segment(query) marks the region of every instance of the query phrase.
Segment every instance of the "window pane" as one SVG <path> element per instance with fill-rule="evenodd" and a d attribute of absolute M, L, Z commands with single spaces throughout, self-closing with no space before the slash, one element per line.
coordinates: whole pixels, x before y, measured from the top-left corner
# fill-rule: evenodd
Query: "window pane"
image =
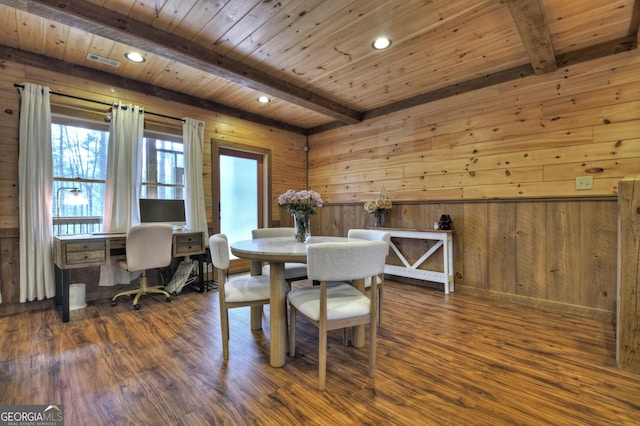
<path fill-rule="evenodd" d="M 145 138 L 143 153 L 143 178 L 142 197 L 147 198 L 170 199 L 184 199 L 184 163 L 183 144 L 176 142 L 153 138 Z"/>
<path fill-rule="evenodd" d="M 52 149 L 54 178 L 52 197 L 52 216 L 54 220 L 54 234 L 63 234 L 95 232 L 102 230 L 102 221 L 104 197 L 104 183 L 106 176 L 106 169 L 108 138 L 108 131 L 99 129 L 105 125 L 92 126 L 88 123 L 72 124 L 52 123 Z M 80 194 L 75 195 L 70 191 L 74 188 L 80 189 Z"/>
<path fill-rule="evenodd" d="M 53 193 L 54 199 L 52 205 L 54 218 L 58 216 L 58 208 L 60 217 L 73 217 L 96 216 L 102 217 L 103 213 L 104 193 L 105 183 L 53 181 Z M 73 204 L 74 200 L 68 195 L 74 187 L 79 189 L 83 199 L 88 204 Z M 58 197 L 60 203 L 58 206 Z"/>
<path fill-rule="evenodd" d="M 52 142 L 53 170 L 54 178 L 75 178 L 91 180 L 106 180 L 106 164 L 108 137 L 108 132 L 75 126 L 52 124 Z"/>
<path fill-rule="evenodd" d="M 258 228 L 258 211 L 257 160 L 220 155 L 220 183 L 221 215 L 220 220 L 221 232 L 226 233 L 230 241 L 251 239 L 251 230 Z"/>
<path fill-rule="evenodd" d="M 52 203 L 53 213 L 54 232 L 56 235 L 98 232 L 102 231 L 103 201 L 104 187 L 104 183 L 75 182 L 53 181 L 53 195 L 54 199 Z M 80 190 L 80 194 L 74 195 L 73 187 Z"/>

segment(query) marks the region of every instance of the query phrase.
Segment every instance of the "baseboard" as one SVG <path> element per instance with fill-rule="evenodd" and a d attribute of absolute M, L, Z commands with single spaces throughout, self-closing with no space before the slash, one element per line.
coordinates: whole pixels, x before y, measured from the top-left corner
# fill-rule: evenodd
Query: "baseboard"
<path fill-rule="evenodd" d="M 616 312 L 600 309 L 570 304 L 548 300 L 492 291 L 476 288 L 455 283 L 455 293 L 470 295 L 487 299 L 513 303 L 549 311 L 576 315 L 588 318 L 615 323 L 616 319 Z M 391 280 L 443 291 L 443 286 L 442 284 L 389 275 L 384 276 Z"/>
<path fill-rule="evenodd" d="M 571 314 L 598 320 L 615 323 L 616 317 L 616 312 L 600 309 L 541 299 L 518 295 L 490 291 L 462 285 L 455 285 L 455 291 L 461 293 L 489 299 L 514 303 L 537 308 L 544 310 L 563 313 Z"/>

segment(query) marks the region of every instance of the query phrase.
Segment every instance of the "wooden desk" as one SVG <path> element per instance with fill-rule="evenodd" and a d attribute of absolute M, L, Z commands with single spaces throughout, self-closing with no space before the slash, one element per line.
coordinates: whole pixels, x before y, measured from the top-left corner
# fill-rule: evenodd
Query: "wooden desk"
<path fill-rule="evenodd" d="M 307 245 L 324 242 L 345 242 L 355 240 L 344 237 L 313 237 L 306 243 L 299 243 L 292 237 L 274 237 L 272 238 L 262 238 L 235 242 L 230 245 L 231 251 L 236 257 L 252 260 L 252 274 L 260 273 L 262 262 L 270 262 L 270 364 L 274 367 L 281 367 L 285 364 L 287 349 L 286 296 L 288 289 L 284 277 L 284 264 L 288 262 L 307 263 Z M 354 335 L 354 346 L 361 348 L 364 344 L 364 330 L 363 326 L 357 326 Z M 252 324 L 258 319 L 252 318 Z"/>
<path fill-rule="evenodd" d="M 405 277 L 428 281 L 438 282 L 444 284 L 444 293 L 447 294 L 454 291 L 453 264 L 453 252 L 452 231 L 437 230 L 427 231 L 405 229 L 383 228 L 375 228 L 390 232 L 392 239 L 390 246 L 404 265 L 385 265 L 385 274 Z M 400 251 L 393 241 L 393 237 L 400 238 L 432 240 L 437 242 L 418 258 L 412 265 Z M 435 252 L 442 247 L 443 261 L 443 272 L 421 269 L 417 268 Z"/>
<path fill-rule="evenodd" d="M 56 294 L 56 308 L 60 310 L 63 323 L 69 321 L 69 299 L 70 271 L 74 269 L 109 264 L 111 256 L 124 254 L 126 247 L 126 233 L 98 233 L 96 234 L 66 235 L 54 237 L 53 251 L 55 270 Z M 200 291 L 204 293 L 204 280 L 202 256 L 205 252 L 204 232 L 176 231 L 173 235 L 173 241 L 172 254 L 174 258 L 193 255 L 198 255 L 198 263 Z"/>

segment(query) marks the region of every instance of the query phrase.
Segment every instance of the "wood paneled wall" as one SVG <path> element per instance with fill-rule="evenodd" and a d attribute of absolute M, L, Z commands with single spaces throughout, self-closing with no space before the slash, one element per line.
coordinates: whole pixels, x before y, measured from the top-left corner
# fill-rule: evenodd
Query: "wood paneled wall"
<path fill-rule="evenodd" d="M 278 223 L 280 211 L 276 197 L 290 187 L 300 186 L 300 182 L 306 182 L 307 159 L 304 150 L 307 137 L 255 124 L 186 105 L 166 101 L 152 96 L 75 78 L 45 70 L 4 61 L 0 65 L 0 170 L 0 289 L 2 296 L 0 312 L 4 313 L 47 306 L 51 306 L 51 300 L 18 304 L 19 286 L 18 172 L 18 140 L 20 97 L 14 83 L 29 82 L 48 86 L 53 91 L 109 103 L 119 100 L 143 106 L 146 111 L 177 117 L 191 117 L 205 122 L 205 143 L 203 165 L 205 195 L 210 228 L 218 232 L 216 219 L 219 215 L 212 210 L 212 197 L 214 192 L 217 161 L 211 159 L 211 139 L 222 140 L 229 146 L 247 146 L 269 151 L 272 159 L 272 222 Z M 88 112 L 106 112 L 108 107 L 51 95 L 52 108 L 73 108 L 84 114 Z M 91 284 L 87 289 L 87 301 L 113 293 L 115 288 L 100 288 Z M 180 131 L 181 123 L 175 120 L 163 120 L 147 114 L 146 120 L 160 126 L 172 127 L 176 131 Z M 97 283 L 97 272 L 89 268 L 84 272 L 88 283 Z"/>
<path fill-rule="evenodd" d="M 571 66 L 549 74 L 533 76 L 448 98 L 371 120 L 358 125 L 340 128 L 309 137 L 309 184 L 329 203 L 364 201 L 375 196 L 383 186 L 393 201 L 412 201 L 586 197 L 615 195 L 618 181 L 624 176 L 638 173 L 640 152 L 640 55 L 637 49 L 603 59 Z M 594 176 L 594 190 L 575 191 L 575 179 L 579 176 Z"/>
<path fill-rule="evenodd" d="M 640 319 L 640 303 L 638 303 L 640 282 L 640 220 L 640 175 L 626 177 L 619 184 L 619 228 L 627 231 L 620 234 L 618 244 L 619 254 L 618 259 L 617 294 L 618 302 L 616 322 L 616 355 L 617 365 L 621 368 L 640 373 L 640 336 L 638 332 Z"/>
<path fill-rule="evenodd" d="M 565 68 L 546 75 L 536 76 L 464 94 L 350 126 L 309 137 L 309 184 L 328 204 L 316 218 L 315 232 L 345 235 L 349 227 L 373 226 L 360 203 L 376 198 L 383 187 L 394 203 L 386 225 L 423 229 L 432 227 L 442 213 L 450 213 L 456 229 L 455 244 L 456 288 L 461 291 L 612 320 L 615 316 L 617 184 L 624 176 L 640 173 L 640 55 L 637 50 Z M 593 175 L 593 190 L 576 190 L 575 178 Z"/>
<path fill-rule="evenodd" d="M 617 199 L 589 200 L 532 200 L 420 203 L 397 203 L 385 218 L 384 226 L 400 228 L 425 229 L 445 213 L 451 216 L 454 227 L 454 278 L 456 291 L 553 310 L 613 321 L 615 317 L 616 300 L 617 240 Z M 326 205 L 311 219 L 312 234 L 345 236 L 349 228 L 373 227 L 373 220 L 360 204 Z M 415 262 L 433 242 L 397 239 L 395 243 L 410 263 Z M 442 271 L 442 253 L 438 251 L 420 267 L 426 269 Z M 442 285 L 401 279 L 415 283 L 442 291 Z M 401 264 L 392 253 L 388 259 L 388 263 Z"/>

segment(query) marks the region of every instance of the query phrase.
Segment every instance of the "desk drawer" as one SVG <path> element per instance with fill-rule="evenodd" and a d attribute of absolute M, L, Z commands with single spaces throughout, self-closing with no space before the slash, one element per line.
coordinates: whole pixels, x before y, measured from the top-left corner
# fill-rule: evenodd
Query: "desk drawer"
<path fill-rule="evenodd" d="M 97 251 L 75 252 L 67 253 L 65 261 L 66 261 L 66 265 L 87 265 L 95 263 L 105 263 L 106 259 L 104 250 L 95 250 Z"/>
<path fill-rule="evenodd" d="M 110 249 L 125 249 L 126 247 L 126 238 L 113 238 L 109 240 L 109 243 Z"/>
<path fill-rule="evenodd" d="M 106 241 L 85 241 L 83 242 L 68 242 L 64 244 L 63 255 L 63 263 L 66 265 L 82 265 L 98 263 L 104 263 L 106 260 Z"/>
<path fill-rule="evenodd" d="M 100 250 L 104 251 L 106 249 L 106 245 L 105 241 L 84 241 L 80 242 L 68 242 L 64 244 L 65 251 L 68 253 L 73 252 L 79 252 Z"/>
<path fill-rule="evenodd" d="M 175 235 L 174 237 L 173 256 L 181 256 L 204 253 L 204 248 L 203 233 L 193 233 L 195 234 L 179 235 Z"/>

